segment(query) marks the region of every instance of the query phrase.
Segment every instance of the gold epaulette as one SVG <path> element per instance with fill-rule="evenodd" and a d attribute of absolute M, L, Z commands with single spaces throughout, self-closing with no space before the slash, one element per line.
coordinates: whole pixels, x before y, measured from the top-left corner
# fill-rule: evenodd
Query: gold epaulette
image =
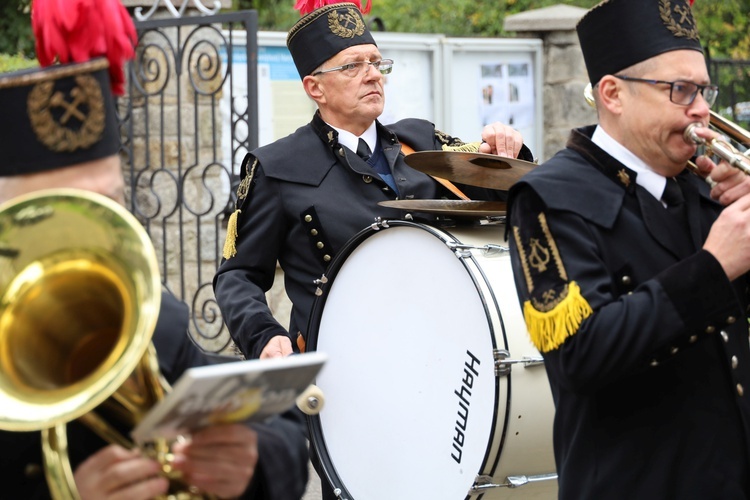
<path fill-rule="evenodd" d="M 237 222 L 238 217 L 242 210 L 236 209 L 230 216 L 227 226 L 227 232 L 222 254 L 224 259 L 228 259 L 236 255 L 236 240 L 238 235 Z"/>
<path fill-rule="evenodd" d="M 236 247 L 236 242 L 238 235 L 238 218 L 241 213 L 240 207 L 248 195 L 258 161 L 256 158 L 250 170 L 241 181 L 237 190 L 237 200 L 234 211 L 230 216 L 227 226 L 227 232 L 222 254 L 225 260 L 235 256 L 237 252 Z M 246 158 L 250 157 L 249 153 Z"/>
<path fill-rule="evenodd" d="M 582 322 L 592 314 L 593 310 L 582 294 L 579 285 L 573 281 L 567 284 L 566 296 L 556 304 L 553 309 L 546 311 L 541 311 L 534 307 L 530 300 L 524 303 L 524 317 L 532 342 L 541 353 L 545 353 L 555 349 L 562 345 L 565 340 L 577 332 Z"/>

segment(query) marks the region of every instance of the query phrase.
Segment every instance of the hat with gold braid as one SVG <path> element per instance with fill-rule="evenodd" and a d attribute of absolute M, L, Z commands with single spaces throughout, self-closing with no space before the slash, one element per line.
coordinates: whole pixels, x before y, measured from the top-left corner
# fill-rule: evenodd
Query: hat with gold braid
<path fill-rule="evenodd" d="M 358 3 L 349 2 L 345 3 L 334 3 L 318 0 L 300 0 L 295 6 L 304 15 L 290 30 L 287 37 L 287 45 L 301 78 L 309 75 L 323 63 L 343 50 L 352 46 L 366 44 L 376 44 L 363 18 L 363 14 L 369 11 L 370 3 L 363 11 Z M 313 6 L 314 10 L 307 12 Z"/>
<path fill-rule="evenodd" d="M 589 10 L 580 20 L 576 27 L 591 85 L 596 85 L 604 75 L 616 73 L 635 64 L 665 52 L 684 49 L 702 51 L 697 28 L 691 9 L 692 1 L 686 0 L 604 0 Z"/>
<path fill-rule="evenodd" d="M 33 0 L 31 19 L 35 37 L 37 58 L 42 67 L 0 74 L 0 109 L 4 110 L 0 125 L 0 176 L 19 175 L 60 168 L 106 157 L 117 153 L 120 144 L 113 94 L 123 94 L 125 60 L 133 57 L 136 34 L 132 21 L 119 0 Z"/>

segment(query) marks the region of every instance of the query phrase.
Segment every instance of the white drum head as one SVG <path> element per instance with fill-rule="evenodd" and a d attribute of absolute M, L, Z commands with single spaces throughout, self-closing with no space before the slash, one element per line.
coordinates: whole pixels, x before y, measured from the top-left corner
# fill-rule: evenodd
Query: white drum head
<path fill-rule="evenodd" d="M 370 234 L 353 249 L 338 269 L 334 269 L 316 331 L 314 316 L 310 339 L 316 350 L 328 353 L 328 360 L 316 382 L 325 395 L 326 404 L 318 419 L 323 442 L 315 442 L 324 463 L 342 484 L 334 484 L 356 500 L 440 498 L 457 499 L 466 497 L 477 475 L 488 459 L 488 447 L 504 422 L 505 403 L 499 400 L 500 387 L 494 373 L 493 348 L 505 348 L 502 332 L 495 332 L 488 318 L 487 305 L 463 261 L 455 256 L 435 231 L 425 226 L 406 223 Z M 503 345 L 496 346 L 496 334 Z"/>

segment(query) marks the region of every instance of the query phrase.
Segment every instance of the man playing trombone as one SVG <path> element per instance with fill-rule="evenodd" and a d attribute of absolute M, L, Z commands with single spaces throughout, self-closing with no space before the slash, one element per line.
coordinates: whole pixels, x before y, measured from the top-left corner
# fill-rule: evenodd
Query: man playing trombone
<path fill-rule="evenodd" d="M 750 179 L 726 163 L 702 157 L 696 161 L 701 174 L 710 174 L 714 188 L 685 167 L 696 152 L 696 143 L 683 134 L 693 122 L 702 125 L 693 131 L 700 141 L 710 141 L 719 135 L 708 129 L 709 111 L 719 89 L 711 84 L 691 10 L 687 0 L 608 0 L 591 9 L 579 22 L 577 29 L 598 113 L 598 125 L 573 130 L 566 148 L 511 188 L 509 203 L 512 257 L 516 284 L 530 336 L 543 355 L 556 406 L 554 444 L 561 499 L 678 499 L 750 498 L 750 350 L 748 346 L 748 273 L 750 262 Z"/>

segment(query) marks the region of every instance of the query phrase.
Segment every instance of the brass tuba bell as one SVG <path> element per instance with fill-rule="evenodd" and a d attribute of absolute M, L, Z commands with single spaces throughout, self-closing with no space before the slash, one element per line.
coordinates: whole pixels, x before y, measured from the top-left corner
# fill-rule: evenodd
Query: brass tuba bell
<path fill-rule="evenodd" d="M 67 453 L 65 423 L 80 418 L 107 441 L 133 447 L 109 422 L 114 418 L 129 426 L 134 426 L 169 387 L 160 374 L 151 339 L 157 320 L 161 298 L 161 284 L 155 252 L 145 229 L 123 206 L 101 195 L 73 189 L 56 189 L 18 197 L 0 206 L 0 405 L 0 429 L 12 431 L 42 431 L 45 474 L 54 498 L 78 498 Z"/>

